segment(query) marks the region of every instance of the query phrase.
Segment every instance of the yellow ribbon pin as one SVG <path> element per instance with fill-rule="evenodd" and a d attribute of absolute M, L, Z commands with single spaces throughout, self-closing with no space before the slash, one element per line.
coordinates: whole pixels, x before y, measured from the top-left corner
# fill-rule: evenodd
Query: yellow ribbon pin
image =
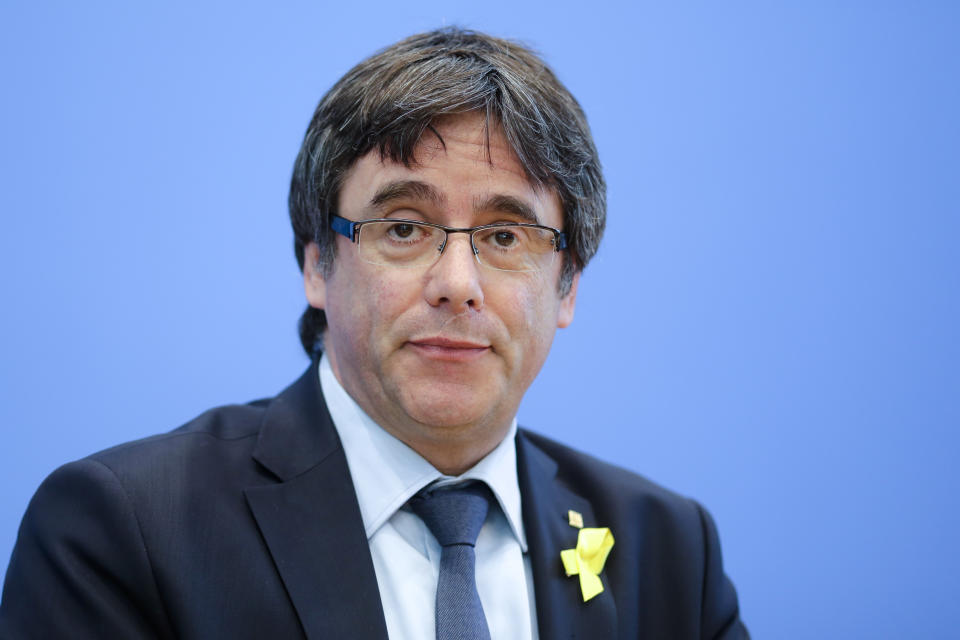
<path fill-rule="evenodd" d="M 614 544 L 614 539 L 609 528 L 583 528 L 579 530 L 576 549 L 561 550 L 561 558 L 567 577 L 579 574 L 582 594 L 585 602 L 596 596 L 604 590 L 599 574 L 602 570 L 608 555 Z"/>

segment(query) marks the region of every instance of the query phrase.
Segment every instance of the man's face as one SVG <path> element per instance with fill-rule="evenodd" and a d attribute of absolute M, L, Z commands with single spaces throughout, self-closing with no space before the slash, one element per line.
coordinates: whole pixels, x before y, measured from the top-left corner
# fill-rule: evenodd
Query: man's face
<path fill-rule="evenodd" d="M 534 272 L 503 272 L 480 265 L 472 254 L 468 234 L 451 234 L 440 260 L 427 267 L 407 268 L 373 265 L 360 259 L 356 245 L 339 235 L 334 271 L 325 279 L 315 268 L 317 249 L 312 243 L 307 249 L 305 288 L 310 305 L 325 310 L 328 326 L 324 341 L 325 352 L 340 382 L 369 416 L 440 468 L 468 466 L 491 450 L 504 437 L 522 397 L 540 369 L 548 353 L 556 329 L 572 322 L 577 282 L 563 299 L 557 293 L 562 256 L 557 255 L 546 270 Z M 461 228 L 499 222 L 532 222 L 521 214 L 533 212 L 539 224 L 562 229 L 562 209 L 556 192 L 533 187 L 499 128 L 485 132 L 483 118 L 476 113 L 442 119 L 434 125 L 443 143 L 428 130 L 415 151 L 416 163 L 407 166 L 382 159 L 376 149 L 359 159 L 347 174 L 339 195 L 339 215 L 352 220 L 393 217 L 420 220 Z M 434 461 L 447 451 L 459 452 L 459 462 Z"/>

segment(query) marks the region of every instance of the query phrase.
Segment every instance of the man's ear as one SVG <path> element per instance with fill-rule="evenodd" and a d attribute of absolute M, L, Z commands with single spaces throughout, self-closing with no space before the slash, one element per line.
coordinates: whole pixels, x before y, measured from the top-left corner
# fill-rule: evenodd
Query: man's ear
<path fill-rule="evenodd" d="M 304 249 L 304 261 L 303 272 L 305 295 L 310 306 L 319 309 L 324 309 L 326 300 L 326 282 L 322 275 L 318 265 L 319 249 L 315 242 L 311 242 Z"/>
<path fill-rule="evenodd" d="M 571 286 L 569 292 L 560 301 L 557 324 L 558 328 L 566 328 L 572 323 L 574 316 L 577 290 L 580 276 L 580 271 L 574 274 Z"/>

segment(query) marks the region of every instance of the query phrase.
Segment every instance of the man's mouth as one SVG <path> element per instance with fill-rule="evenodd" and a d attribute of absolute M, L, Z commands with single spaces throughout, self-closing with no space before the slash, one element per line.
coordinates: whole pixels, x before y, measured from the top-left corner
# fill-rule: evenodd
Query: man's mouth
<path fill-rule="evenodd" d="M 491 345 L 467 340 L 452 339 L 441 337 L 429 337 L 410 340 L 407 344 L 414 348 L 418 353 L 428 358 L 442 360 L 458 362 L 469 361 L 482 356 L 491 349 Z"/>

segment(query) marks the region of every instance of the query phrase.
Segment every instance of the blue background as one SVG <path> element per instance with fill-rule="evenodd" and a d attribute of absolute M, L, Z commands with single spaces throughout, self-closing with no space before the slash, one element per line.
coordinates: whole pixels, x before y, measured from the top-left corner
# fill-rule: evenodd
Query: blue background
<path fill-rule="evenodd" d="M 758 638 L 956 638 L 959 423 L 960 419 L 960 264 L 960 4 L 952 2 L 489 2 L 464 8 L 445 3 L 47 3 L 18 1 L 0 8 L 2 229 L 0 241 L 2 363 L 0 367 L 0 566 L 5 565 L 21 515 L 36 487 L 55 466 L 118 442 L 173 428 L 210 406 L 274 394 L 306 366 L 294 326 L 304 303 L 285 206 L 292 163 L 312 110 L 322 93 L 360 58 L 410 33 L 453 23 L 525 40 L 539 50 L 586 107 L 609 181 L 609 224 L 605 242 L 581 282 L 576 322 L 558 336 L 547 365 L 521 407 L 521 422 L 702 500 L 719 521 L 728 572 L 738 587 L 744 618 Z"/>

